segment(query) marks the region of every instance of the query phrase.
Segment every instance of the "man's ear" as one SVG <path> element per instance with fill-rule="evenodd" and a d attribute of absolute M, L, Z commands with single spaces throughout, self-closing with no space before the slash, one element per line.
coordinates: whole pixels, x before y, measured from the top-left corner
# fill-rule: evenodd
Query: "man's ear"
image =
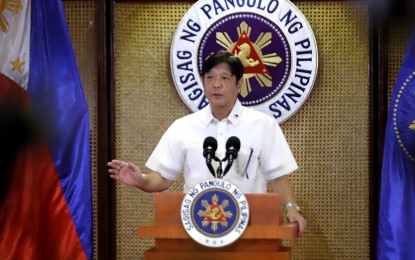
<path fill-rule="evenodd" d="M 242 77 L 238 80 L 237 85 L 237 87 L 239 91 L 241 90 L 243 83 L 243 77 Z"/>

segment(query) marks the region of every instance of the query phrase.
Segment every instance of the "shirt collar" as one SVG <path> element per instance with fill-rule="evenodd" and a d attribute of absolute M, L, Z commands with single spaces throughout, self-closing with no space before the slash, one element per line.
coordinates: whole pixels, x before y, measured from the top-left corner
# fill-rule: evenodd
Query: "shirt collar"
<path fill-rule="evenodd" d="M 239 100 L 237 99 L 234 106 L 232 110 L 227 118 L 233 125 L 237 125 L 241 117 L 242 113 L 243 107 Z M 217 120 L 213 117 L 210 106 L 209 104 L 206 108 L 202 110 L 203 115 L 202 119 L 202 123 L 205 127 L 206 126 L 214 120 Z"/>
<path fill-rule="evenodd" d="M 236 126 L 238 123 L 241 117 L 242 113 L 243 107 L 239 100 L 237 99 L 233 108 L 231 112 L 228 117 L 228 119 L 232 124 Z"/>

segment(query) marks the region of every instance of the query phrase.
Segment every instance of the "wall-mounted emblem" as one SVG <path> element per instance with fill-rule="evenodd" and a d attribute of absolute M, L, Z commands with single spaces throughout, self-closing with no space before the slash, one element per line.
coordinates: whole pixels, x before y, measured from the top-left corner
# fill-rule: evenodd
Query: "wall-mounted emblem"
<path fill-rule="evenodd" d="M 177 90 L 183 100 L 192 111 L 200 110 L 208 104 L 204 94 L 203 87 L 200 77 L 201 67 L 205 58 L 213 52 L 219 50 L 226 50 L 239 57 L 244 66 L 244 82 L 239 99 L 244 106 L 248 106 L 271 115 L 279 122 L 283 122 L 295 113 L 303 104 L 309 95 L 316 78 L 318 63 L 317 47 L 313 32 L 308 22 L 296 6 L 287 0 L 254 0 L 250 1 L 242 0 L 201 0 L 196 2 L 184 16 L 178 26 L 172 42 L 171 53 L 171 68 L 173 80 Z"/>

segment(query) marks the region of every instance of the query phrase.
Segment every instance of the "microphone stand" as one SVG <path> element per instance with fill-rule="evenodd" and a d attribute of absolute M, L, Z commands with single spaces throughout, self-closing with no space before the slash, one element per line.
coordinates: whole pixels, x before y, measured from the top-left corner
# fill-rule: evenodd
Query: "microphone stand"
<path fill-rule="evenodd" d="M 216 168 L 216 173 L 211 163 L 207 158 L 206 161 L 206 165 L 207 165 L 209 170 L 213 176 L 213 177 L 218 178 L 223 178 L 222 161 L 223 163 L 226 159 L 226 156 L 225 158 L 221 160 L 217 157 L 215 155 L 215 157 L 211 159 L 213 159 L 219 163 L 217 170 Z"/>
<path fill-rule="evenodd" d="M 217 161 L 219 163 L 218 168 L 216 170 L 216 175 L 213 177 L 217 178 L 221 178 L 223 177 L 222 174 L 223 173 L 222 166 L 222 161 L 224 160 L 221 160 L 217 157 L 215 155 L 214 160 Z"/>
<path fill-rule="evenodd" d="M 218 167 L 216 171 L 216 176 L 214 177 L 219 178 L 223 178 L 226 173 L 229 169 L 225 169 L 225 173 L 223 170 L 222 166 L 222 162 L 226 161 L 227 159 L 227 157 L 226 157 L 221 160 L 219 158 L 215 157 L 214 159 L 219 163 Z"/>

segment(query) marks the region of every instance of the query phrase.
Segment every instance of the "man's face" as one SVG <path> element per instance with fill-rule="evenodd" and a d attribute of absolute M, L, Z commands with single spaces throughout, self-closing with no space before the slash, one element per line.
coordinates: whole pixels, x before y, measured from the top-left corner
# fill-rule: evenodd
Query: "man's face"
<path fill-rule="evenodd" d="M 204 91 L 212 109 L 223 109 L 231 111 L 235 102 L 240 91 L 241 86 L 242 82 L 242 77 L 237 83 L 236 76 L 232 74 L 230 67 L 227 63 L 220 63 L 214 67 L 204 75 L 203 80 Z"/>

